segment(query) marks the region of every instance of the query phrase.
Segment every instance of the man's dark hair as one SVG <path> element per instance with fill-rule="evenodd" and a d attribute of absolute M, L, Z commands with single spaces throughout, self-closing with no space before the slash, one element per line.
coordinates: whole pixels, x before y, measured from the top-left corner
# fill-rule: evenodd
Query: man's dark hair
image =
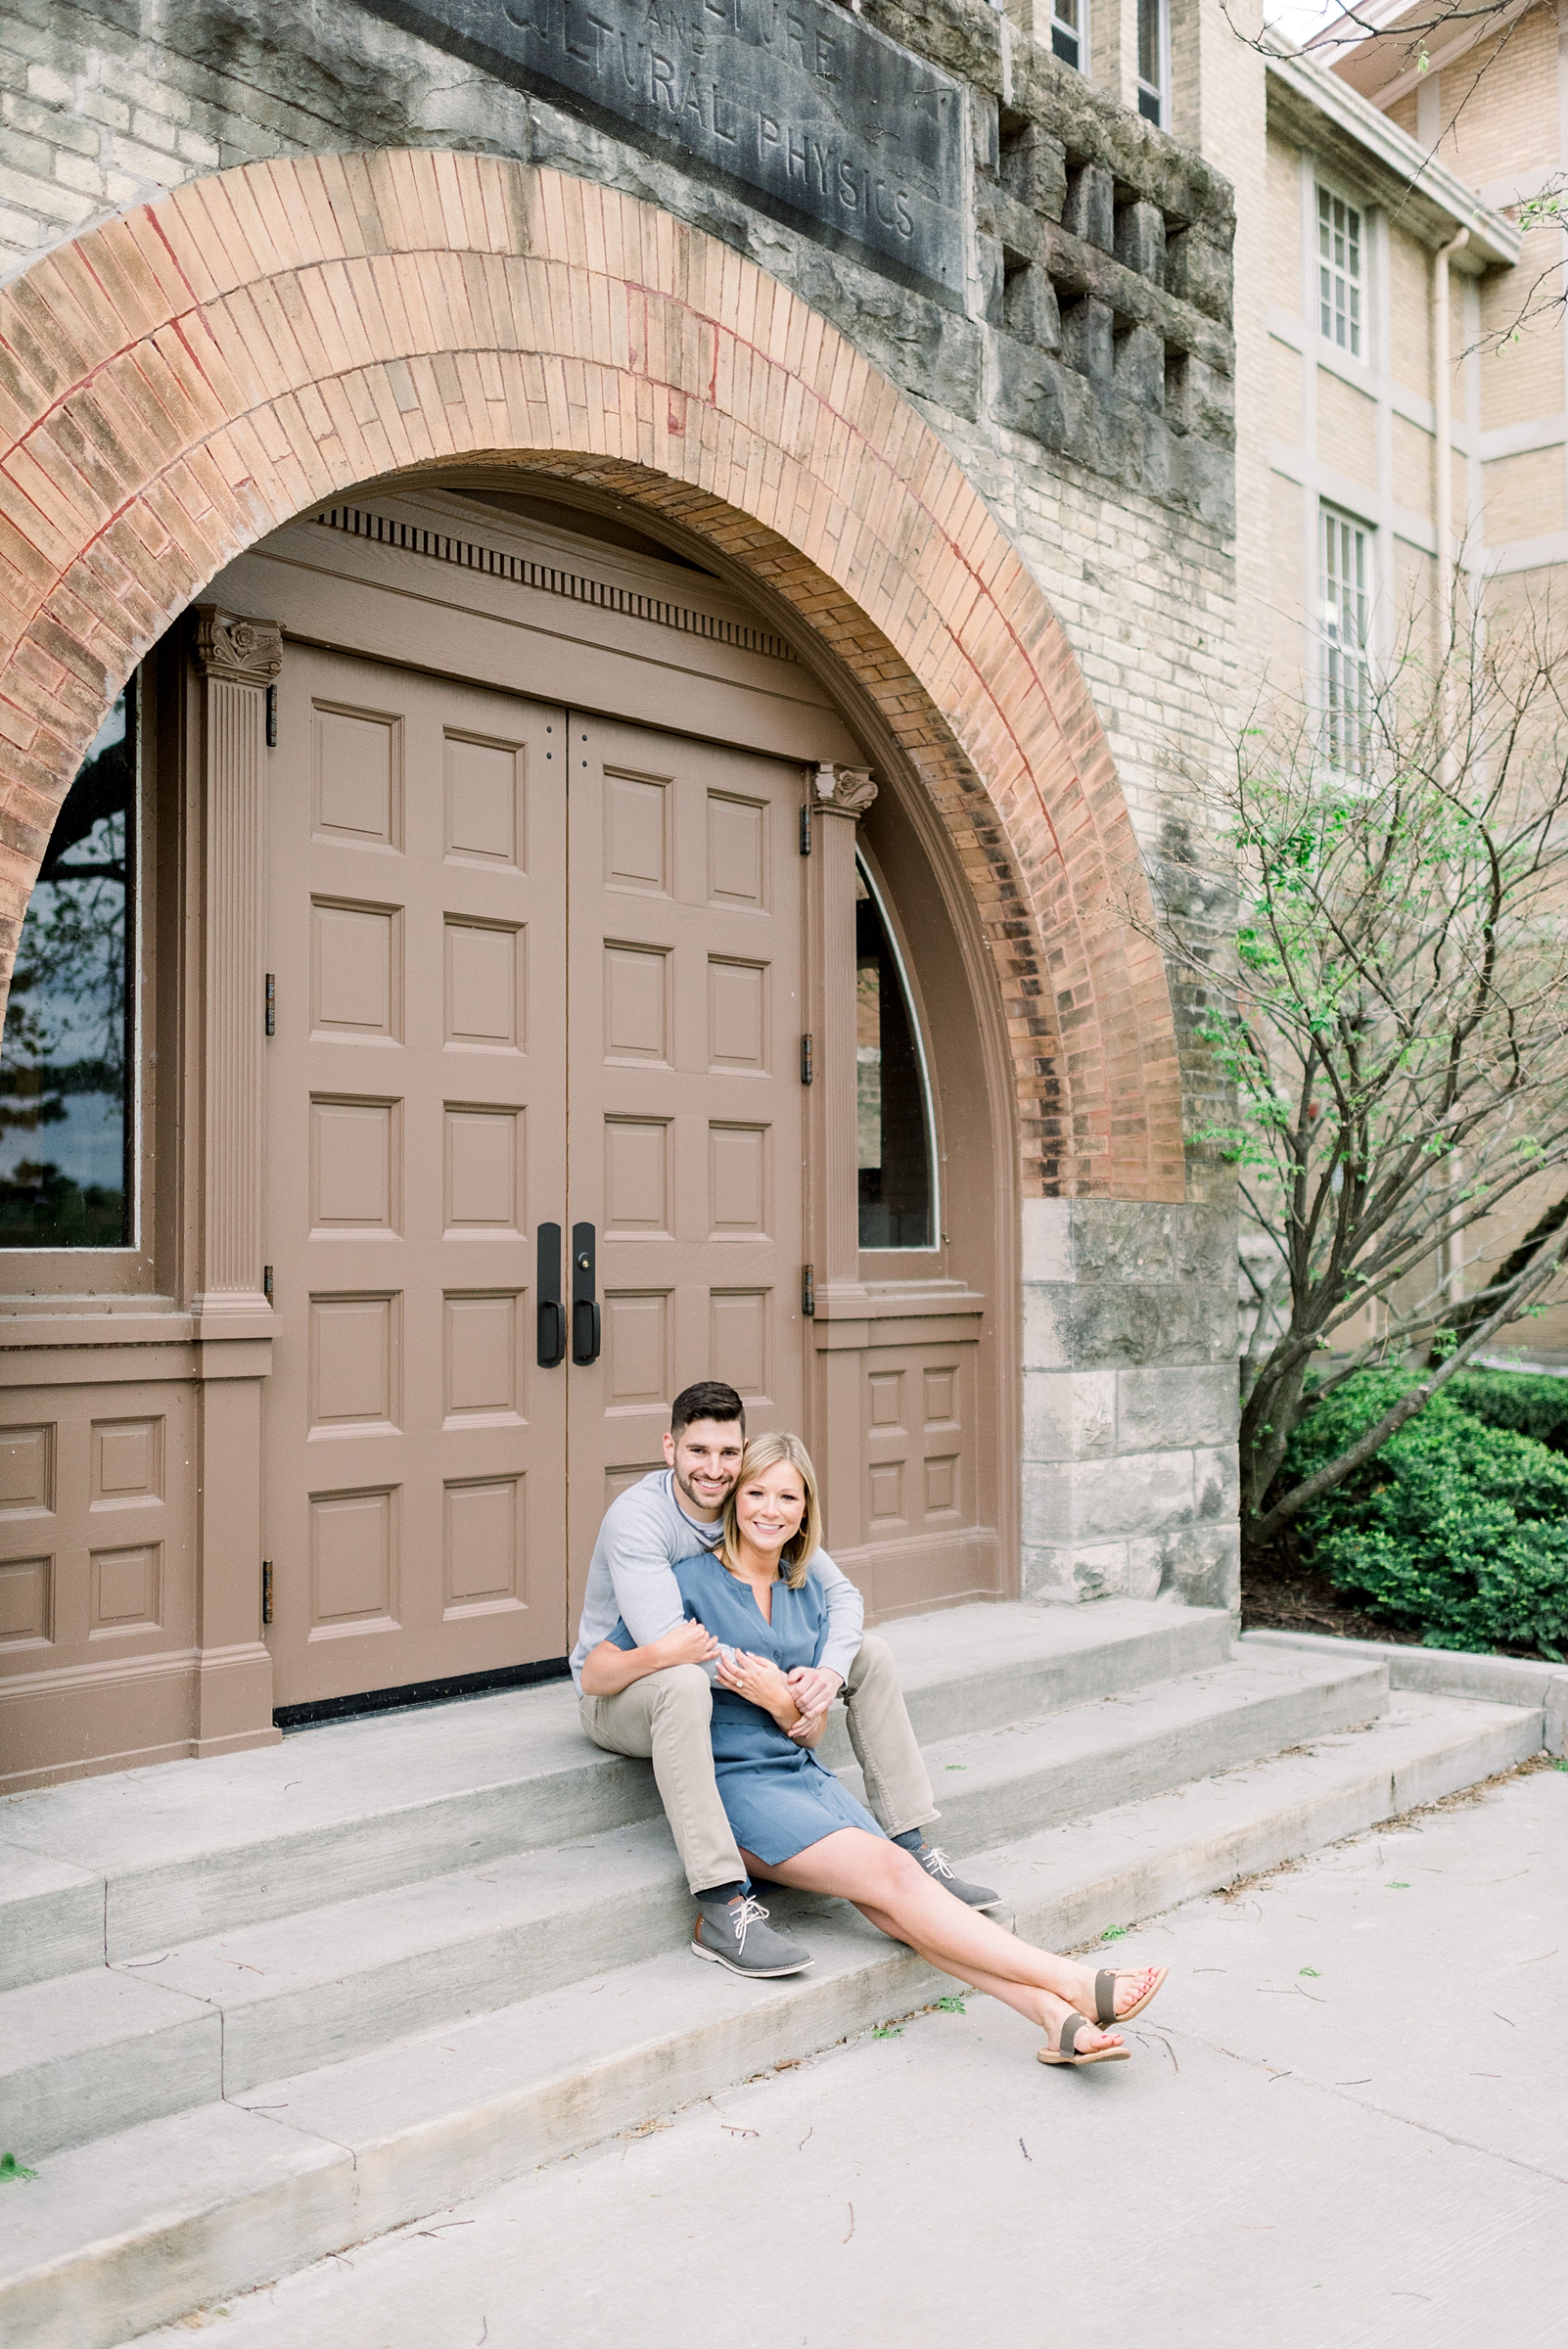
<path fill-rule="evenodd" d="M 702 1381 L 689 1386 L 676 1397 L 671 1410 L 670 1433 L 676 1440 L 687 1426 L 695 1421 L 708 1420 L 723 1423 L 739 1421 L 744 1435 L 745 1411 L 741 1397 L 732 1387 L 718 1381 Z"/>

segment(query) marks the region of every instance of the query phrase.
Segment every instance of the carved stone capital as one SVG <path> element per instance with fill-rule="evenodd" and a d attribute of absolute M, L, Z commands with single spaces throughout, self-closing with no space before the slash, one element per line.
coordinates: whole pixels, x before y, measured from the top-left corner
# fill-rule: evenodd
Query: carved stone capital
<path fill-rule="evenodd" d="M 211 604 L 197 606 L 196 659 L 205 675 L 213 680 L 261 688 L 273 683 L 281 670 L 283 653 L 281 628 L 278 623 L 240 617 Z"/>
<path fill-rule="evenodd" d="M 816 768 L 813 779 L 813 802 L 820 810 L 845 814 L 856 820 L 866 812 L 879 795 L 870 768 L 821 762 Z"/>

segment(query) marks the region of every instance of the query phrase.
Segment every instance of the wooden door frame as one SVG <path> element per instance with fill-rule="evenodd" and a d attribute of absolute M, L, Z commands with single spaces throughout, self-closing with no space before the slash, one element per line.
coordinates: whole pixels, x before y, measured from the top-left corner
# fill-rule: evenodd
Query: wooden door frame
<path fill-rule="evenodd" d="M 822 1473 L 827 1547 L 852 1578 L 863 1584 L 872 1619 L 986 1598 L 1016 1597 L 1022 1402 L 1019 1313 L 1018 1155 L 1008 1082 L 1008 1057 L 964 880 L 949 871 L 950 846 L 893 745 L 875 770 L 823 766 L 806 779 L 812 851 L 808 865 L 807 981 L 814 1066 L 807 1115 L 807 1221 L 813 1312 L 807 1348 L 808 1442 Z M 853 891 L 859 828 L 873 810 L 941 910 L 921 936 L 945 951 L 945 1036 L 923 1010 L 922 956 L 905 957 L 940 1098 L 944 1063 L 956 1057 L 955 1026 L 967 1030 L 981 1113 L 965 1120 L 962 1179 L 943 1179 L 940 1244 L 905 1280 L 863 1276 L 857 1225 Z M 880 1544 L 870 1540 L 863 1504 L 864 1388 L 873 1365 L 932 1345 L 973 1347 L 973 1448 L 977 1484 L 970 1527 Z M 938 1145 L 951 1161 L 958 1153 L 938 1100 Z"/>

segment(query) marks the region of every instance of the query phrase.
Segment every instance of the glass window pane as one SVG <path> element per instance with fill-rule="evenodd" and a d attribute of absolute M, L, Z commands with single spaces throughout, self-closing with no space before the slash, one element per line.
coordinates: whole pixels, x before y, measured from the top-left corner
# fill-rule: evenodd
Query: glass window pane
<path fill-rule="evenodd" d="M 1053 55 L 1076 69 L 1082 69 L 1082 42 L 1083 23 L 1080 0 L 1051 0 L 1051 44 Z"/>
<path fill-rule="evenodd" d="M 934 1247 L 930 1125 L 924 1073 L 898 955 L 863 871 L 856 869 L 856 1091 L 859 1246 L 864 1250 Z"/>
<path fill-rule="evenodd" d="M 95 740 L 57 819 L 22 931 L 0 1055 L 0 1246 L 15 1248 L 121 1247 L 131 1241 L 130 961 L 132 941 L 136 732 L 134 686 L 129 686 Z"/>
<path fill-rule="evenodd" d="M 1359 209 L 1319 186 L 1317 194 L 1320 326 L 1322 335 L 1351 355 L 1360 357 L 1361 346 L 1361 216 Z"/>
<path fill-rule="evenodd" d="M 1162 0 L 1138 0 L 1137 19 L 1138 80 L 1157 97 L 1163 87 L 1162 61 Z"/>
<path fill-rule="evenodd" d="M 1321 518 L 1322 687 L 1325 722 L 1325 749 L 1332 765 L 1344 772 L 1358 772 L 1366 760 L 1371 703 L 1370 622 L 1370 533 L 1361 526 L 1324 507 Z"/>

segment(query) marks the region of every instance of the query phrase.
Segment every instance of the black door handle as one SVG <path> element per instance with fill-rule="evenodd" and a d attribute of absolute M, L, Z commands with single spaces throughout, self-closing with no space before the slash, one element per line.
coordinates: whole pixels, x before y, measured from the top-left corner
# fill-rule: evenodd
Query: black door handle
<path fill-rule="evenodd" d="M 561 1224 L 554 1222 L 541 1223 L 537 1228 L 536 1317 L 536 1359 L 539 1367 L 557 1367 L 565 1358 L 567 1337 L 566 1313 L 561 1294 Z"/>
<path fill-rule="evenodd" d="M 583 1367 L 597 1360 L 601 1344 L 601 1316 L 596 1295 L 596 1233 L 593 1224 L 582 1221 L 573 1226 L 572 1243 L 573 1362 Z"/>

